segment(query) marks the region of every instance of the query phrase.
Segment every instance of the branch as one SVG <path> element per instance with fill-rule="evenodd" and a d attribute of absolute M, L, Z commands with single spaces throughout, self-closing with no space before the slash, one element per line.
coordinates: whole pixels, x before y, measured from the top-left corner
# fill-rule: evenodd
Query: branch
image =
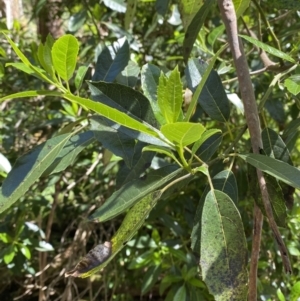
<path fill-rule="evenodd" d="M 262 144 L 260 122 L 254 92 L 252 85 L 247 62 L 244 52 L 242 43 L 238 36 L 237 21 L 234 6 L 231 0 L 218 0 L 218 4 L 220 9 L 223 21 L 225 25 L 229 43 L 237 73 L 241 95 L 244 104 L 246 121 L 248 126 L 253 152 L 259 154 Z M 286 272 L 291 272 L 291 268 L 287 254 L 287 250 L 282 239 L 274 219 L 269 196 L 264 177 L 262 171 L 257 169 L 257 175 L 264 205 L 270 226 L 272 230 L 280 250 L 282 259 Z M 258 253 L 260 246 L 260 239 L 262 228 L 262 215 L 259 209 L 255 207 L 254 214 L 254 228 L 253 235 L 252 256 L 250 270 L 250 274 L 251 276 L 249 286 L 252 290 L 249 300 L 252 301 L 257 300 L 256 291 L 256 281 Z"/>
<path fill-rule="evenodd" d="M 248 300 L 251 301 L 256 301 L 257 299 L 257 274 L 259 255 L 261 237 L 263 221 L 263 216 L 260 210 L 256 204 L 254 202 L 254 209 L 253 216 L 254 214 L 253 227 L 253 237 L 252 242 L 251 259 L 250 268 L 249 279 Z"/>

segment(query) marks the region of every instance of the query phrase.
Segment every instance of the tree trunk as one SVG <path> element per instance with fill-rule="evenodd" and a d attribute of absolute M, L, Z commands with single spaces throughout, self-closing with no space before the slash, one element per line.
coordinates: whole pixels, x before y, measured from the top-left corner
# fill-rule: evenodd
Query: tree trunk
<path fill-rule="evenodd" d="M 63 12 L 63 5 L 61 4 L 61 0 L 47 0 L 45 4 L 38 14 L 38 26 L 37 30 L 39 35 L 42 42 L 45 42 L 46 38 L 48 34 L 51 34 L 55 39 L 61 36 L 64 32 L 62 27 L 63 21 L 62 22 L 61 16 Z"/>

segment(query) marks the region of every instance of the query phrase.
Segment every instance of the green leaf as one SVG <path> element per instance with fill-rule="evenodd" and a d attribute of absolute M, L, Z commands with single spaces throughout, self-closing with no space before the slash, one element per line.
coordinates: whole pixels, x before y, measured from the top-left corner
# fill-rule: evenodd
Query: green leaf
<path fill-rule="evenodd" d="M 269 156 L 292 165 L 292 160 L 291 160 L 289 151 L 281 138 L 276 132 L 269 128 L 265 128 L 262 132 L 262 136 L 263 148 L 264 152 Z"/>
<path fill-rule="evenodd" d="M 124 1 L 125 0 L 103 0 L 103 3 L 109 8 L 117 12 L 124 13 L 125 13 L 126 9 L 126 5 Z"/>
<path fill-rule="evenodd" d="M 121 71 L 116 78 L 116 81 L 120 84 L 130 87 L 134 87 L 135 86 L 138 79 L 138 76 L 140 72 L 140 67 L 134 62 L 130 60 L 124 70 Z"/>
<path fill-rule="evenodd" d="M 10 44 L 17 55 L 23 63 L 27 66 L 32 66 L 30 62 L 27 58 L 20 50 L 15 43 L 11 40 L 9 36 L 2 31 L 2 35 L 3 33 L 4 35 Z"/>
<path fill-rule="evenodd" d="M 11 66 L 17 69 L 22 71 L 23 72 L 33 76 L 41 80 L 44 80 L 44 78 L 42 75 L 43 73 L 45 77 L 45 71 L 40 68 L 31 66 L 27 66 L 27 65 L 23 63 L 18 62 L 16 63 L 8 63 L 5 65 L 6 67 Z"/>
<path fill-rule="evenodd" d="M 161 195 L 161 191 L 155 191 L 143 197 L 143 199 L 136 203 L 127 214 L 120 227 L 112 239 L 112 250 L 116 252 L 123 248 L 126 243 L 135 235 L 138 230 L 143 224 L 145 220 L 156 204 Z"/>
<path fill-rule="evenodd" d="M 299 134 L 299 130 L 298 130 L 300 126 L 300 118 L 299 118 L 292 120 L 285 128 L 282 137 L 285 143 L 290 151 L 292 150 L 295 144 L 295 142 Z"/>
<path fill-rule="evenodd" d="M 237 17 L 238 18 L 243 15 L 243 14 L 247 8 L 248 8 L 250 4 L 250 0 L 233 0 L 233 2 L 235 9 Z"/>
<path fill-rule="evenodd" d="M 160 219 L 166 228 L 167 229 L 171 230 L 171 231 L 174 235 L 178 237 L 179 236 L 184 235 L 184 232 L 182 228 L 178 223 L 177 219 L 175 219 L 169 215 L 167 214 L 161 213 L 160 215 Z M 168 251 L 174 255 L 174 256 L 179 258 L 182 260 L 185 255 L 183 252 L 179 252 L 179 250 L 175 250 L 174 252 L 171 250 Z M 183 260 L 186 261 L 186 259 Z M 178 187 L 177 185 L 176 188 Z M 184 256 L 179 256 L 182 255 Z"/>
<path fill-rule="evenodd" d="M 191 144 L 200 139 L 201 136 L 205 130 L 205 128 L 200 124 L 185 122 L 179 122 L 175 123 L 172 123 L 164 125 L 161 128 L 161 132 L 163 133 L 165 137 L 175 144 L 179 145 L 183 147 L 184 147 Z"/>
<path fill-rule="evenodd" d="M 266 185 L 270 198 L 269 198 L 273 213 L 276 224 L 281 227 L 286 227 L 286 219 L 287 215 L 284 196 L 281 187 L 278 182 L 276 178 L 274 178 L 267 174 L 264 175 L 266 181 Z M 264 216 L 268 216 L 266 214 L 264 203 L 263 203 L 261 194 L 259 192 L 259 186 L 257 180 L 256 169 L 252 166 L 248 164 L 248 170 L 249 188 L 250 194 L 264 215 Z M 283 183 L 280 184 L 287 186 L 287 185 Z M 268 150 L 269 154 L 271 152 Z"/>
<path fill-rule="evenodd" d="M 54 250 L 53 246 L 49 243 L 45 241 L 39 241 L 39 243 L 37 247 L 34 248 L 40 252 L 45 252 L 54 251 Z"/>
<path fill-rule="evenodd" d="M 119 124 L 139 132 L 145 133 L 158 138 L 159 136 L 157 132 L 149 125 L 142 123 L 131 117 L 127 114 L 116 109 L 110 107 L 104 104 L 85 98 L 79 97 L 69 93 L 67 93 L 62 96 L 68 100 L 79 104 L 82 106 L 87 108 Z"/>
<path fill-rule="evenodd" d="M 290 93 L 291 93 L 296 96 L 297 95 L 300 93 L 300 75 L 296 74 L 298 75 L 294 75 L 288 78 L 284 81 L 284 85 Z"/>
<path fill-rule="evenodd" d="M 202 144 L 206 141 L 212 136 L 218 133 L 221 133 L 221 130 L 217 129 L 209 129 L 204 132 L 198 141 L 196 141 L 192 148 L 192 155 L 194 155 Z"/>
<path fill-rule="evenodd" d="M 86 74 L 89 68 L 88 66 L 80 66 L 77 71 L 75 78 L 75 86 L 77 90 L 80 90 L 81 87 Z"/>
<path fill-rule="evenodd" d="M 22 245 L 20 249 L 22 253 L 27 259 L 31 259 L 31 254 L 30 250 L 27 246 L 23 245 Z"/>
<path fill-rule="evenodd" d="M 231 300 L 246 300 L 247 296 L 247 284 L 248 280 L 247 265 L 247 257 L 248 253 L 246 240 L 242 221 L 239 213 L 229 196 L 220 191 L 216 190 L 208 193 L 205 199 L 202 216 L 201 247 L 201 251 L 200 262 L 203 278 L 211 294 L 214 296 L 216 301 Z"/>
<path fill-rule="evenodd" d="M 218 38 L 222 35 L 225 29 L 225 27 L 223 24 L 216 27 L 208 34 L 207 39 L 208 43 L 213 47 Z"/>
<path fill-rule="evenodd" d="M 170 274 L 166 274 L 166 275 L 162 280 L 163 283 L 177 283 L 183 280 L 182 276 Z M 182 260 L 183 260 L 183 257 L 185 258 L 185 256 L 182 257 L 177 257 Z M 176 250 L 172 248 L 172 252 L 173 251 Z M 175 251 L 179 251 L 181 250 L 177 250 Z M 171 252 L 171 249 L 169 249 L 170 250 Z"/>
<path fill-rule="evenodd" d="M 78 42 L 76 38 L 72 35 L 67 34 L 61 37 L 54 43 L 51 51 L 53 64 L 54 68 L 57 73 L 64 81 L 68 82 L 72 76 L 74 72 L 76 65 L 79 48 Z"/>
<path fill-rule="evenodd" d="M 35 90 L 33 91 L 26 91 L 13 94 L 5 96 L 1 98 L 0 97 L 0 102 L 10 99 L 21 98 L 28 97 L 47 96 L 62 96 L 62 93 L 60 92 L 45 90 Z"/>
<path fill-rule="evenodd" d="M 101 116 L 93 116 L 91 119 L 91 129 L 94 133 L 96 139 L 102 143 L 103 147 L 109 150 L 117 156 L 123 158 L 126 164 L 129 168 L 132 167 L 132 162 L 134 153 L 133 150 L 135 146 L 136 142 L 133 138 L 119 131 L 112 126 L 112 122 L 106 118 Z"/>
<path fill-rule="evenodd" d="M 98 81 L 113 82 L 117 76 L 127 65 L 130 57 L 129 50 L 129 44 L 126 38 L 122 38 L 114 43 L 114 47 L 110 46 L 111 47 L 102 46 L 102 51 L 98 56 L 95 68 L 95 72 L 92 78 L 93 81 Z"/>
<path fill-rule="evenodd" d="M 148 101 L 142 94 L 128 87 L 117 84 L 99 82 L 97 83 L 88 83 L 91 91 L 93 100 L 95 100 L 109 106 L 113 109 L 117 109 L 118 112 L 124 112 L 128 117 L 132 116 L 134 119 L 139 121 L 143 124 L 156 131 L 158 136 L 162 137 L 161 133 L 153 128 L 150 124 L 156 127 L 156 121 Z M 169 145 L 161 139 L 156 138 L 148 134 L 135 131 L 127 127 L 123 127 L 118 124 L 111 124 L 111 127 L 114 127 L 117 131 L 122 132 L 127 135 L 133 138 L 146 143 L 151 144 L 169 147 Z M 100 91 L 98 87 L 103 91 L 105 92 Z"/>
<path fill-rule="evenodd" d="M 95 138 L 92 131 L 86 131 L 88 132 L 81 133 L 70 138 L 63 148 L 49 167 L 45 171 L 42 176 L 44 177 L 52 174 L 60 172 L 64 170 L 69 166 L 75 163 L 76 159 L 80 152 L 86 148 L 89 145 L 95 141 Z"/>
<path fill-rule="evenodd" d="M 88 84 L 92 93 L 92 98 L 120 111 L 137 118 L 142 121 L 146 122 L 154 127 L 158 126 L 150 104 L 148 99 L 141 93 L 129 87 L 119 84 L 115 83 L 97 82 L 89 82 Z"/>
<path fill-rule="evenodd" d="M 230 108 L 228 99 L 220 78 L 216 71 L 212 70 L 211 71 L 208 77 L 198 98 L 197 98 L 199 103 L 206 113 L 213 119 L 221 122 L 225 122 L 228 120 L 230 113 Z M 189 60 L 185 71 L 186 75 L 187 85 L 190 90 L 196 94 L 196 90 L 200 83 L 202 84 L 206 71 L 209 67 L 205 62 L 197 59 Z"/>
<path fill-rule="evenodd" d="M 54 42 L 54 40 L 51 35 L 48 35 L 46 39 L 45 45 L 41 43 L 38 48 L 38 58 L 41 65 L 44 69 L 50 76 L 53 80 L 54 76 L 54 70 L 53 65 L 51 52 Z"/>
<path fill-rule="evenodd" d="M 126 30 L 128 30 L 130 25 L 134 18 L 137 4 L 137 0 L 128 0 L 127 3 L 127 7 L 125 15 L 124 28 Z"/>
<path fill-rule="evenodd" d="M 212 181 L 214 189 L 217 190 L 221 191 L 228 195 L 235 205 L 237 205 L 238 201 L 238 189 L 236 179 L 234 175 L 231 171 L 227 170 L 225 170 L 218 173 L 218 174 L 213 177 Z"/>
<path fill-rule="evenodd" d="M 176 258 L 183 262 L 186 262 L 186 253 L 179 249 L 174 249 L 173 247 L 169 247 L 168 250 L 168 252 Z M 168 278 L 163 280 L 164 281 L 178 282 L 183 280 L 182 276 L 181 275 L 179 276 L 168 275 Z"/>
<path fill-rule="evenodd" d="M 300 281 L 296 282 L 293 286 L 291 290 L 290 301 L 296 301 L 300 299 L 298 299 L 300 296 Z"/>
<path fill-rule="evenodd" d="M 25 194 L 32 184 L 36 181 L 55 159 L 73 134 L 68 133 L 50 139 L 37 147 L 17 160 L 13 168 L 4 181 L 0 193 L 0 213 L 2 212 L 11 206 L 21 197 Z"/>
<path fill-rule="evenodd" d="M 295 10 L 300 9 L 300 4 L 298 0 L 280 0 L 270 1 L 271 0 L 267 1 L 267 5 L 271 4 L 272 5 L 276 8 L 279 9 L 287 9 L 291 10 L 293 9 Z"/>
<path fill-rule="evenodd" d="M 160 110 L 157 100 L 157 89 L 161 72 L 161 70 L 156 66 L 151 64 L 147 64 L 142 67 L 141 76 L 141 78 L 142 88 L 145 96 L 149 99 L 152 109 L 157 120 L 161 125 L 165 124 L 166 122 Z"/>
<path fill-rule="evenodd" d="M 5 70 L 4 66 L 2 62 L 0 62 L 0 79 L 2 79 L 5 75 Z"/>
<path fill-rule="evenodd" d="M 249 42 L 262 49 L 268 53 L 277 57 L 281 58 L 290 62 L 295 63 L 295 61 L 292 57 L 285 53 L 277 49 L 262 42 L 258 40 L 248 36 L 244 35 L 238 35 Z"/>
<path fill-rule="evenodd" d="M 39 78 L 52 84 L 52 83 L 45 75 L 45 71 L 31 64 L 29 60 L 26 57 L 19 49 L 15 43 L 4 33 L 2 32 L 3 33 L 15 52 L 18 57 L 20 58 L 24 65 L 23 65 L 19 63 L 9 63 L 6 65 L 18 66 L 21 68 L 24 70 L 20 69 L 25 72 L 33 75 Z M 30 69 L 34 72 L 32 72 L 28 69 Z"/>
<path fill-rule="evenodd" d="M 117 184 L 116 186 L 118 190 L 122 185 L 123 185 L 128 182 L 139 178 L 151 165 L 151 163 L 155 155 L 155 153 L 151 152 L 142 152 L 142 151 L 145 146 L 146 145 L 142 142 L 138 141 L 134 149 L 133 161 L 132 168 L 130 169 L 125 165 L 123 165 L 120 169 L 118 173 L 117 180 Z"/>
<path fill-rule="evenodd" d="M 165 15 L 168 9 L 168 7 L 170 0 L 156 0 L 155 7 L 157 13 L 162 16 L 166 16 Z"/>
<path fill-rule="evenodd" d="M 300 170 L 284 162 L 274 159 L 270 157 L 258 154 L 248 154 L 244 155 L 237 155 L 241 158 L 250 164 L 264 172 L 293 187 L 300 189 Z"/>
<path fill-rule="evenodd" d="M 191 279 L 198 275 L 197 267 L 193 267 L 191 268 L 190 268 L 184 276 L 184 279 L 189 282 L 190 278 Z"/>
<path fill-rule="evenodd" d="M 150 291 L 153 287 L 155 283 L 156 283 L 161 272 L 161 265 L 157 265 L 149 267 L 143 278 L 141 293 L 144 294 Z"/>
<path fill-rule="evenodd" d="M 215 175 L 212 179 L 212 182 L 214 189 L 221 191 L 228 195 L 236 205 L 238 201 L 238 189 L 235 177 L 232 172 L 228 170 L 224 170 Z M 208 184 L 201 196 L 201 198 L 198 204 L 194 220 L 193 230 L 191 236 L 191 246 L 194 251 L 198 253 L 200 249 L 201 229 L 201 224 L 203 207 L 205 198 L 207 194 L 210 190 L 210 186 Z"/>
<path fill-rule="evenodd" d="M 7 58 L 6 49 L 5 51 L 3 47 L 0 47 L 0 56 L 6 59 L 7 59 Z"/>
<path fill-rule="evenodd" d="M 288 250 L 290 255 L 299 257 L 300 255 L 300 250 L 294 245 L 288 245 Z"/>
<path fill-rule="evenodd" d="M 268 176 L 270 175 L 265 175 L 266 184 L 267 188 L 270 198 L 269 198 L 271 205 L 274 217 L 276 224 L 280 227 L 286 228 L 286 224 L 287 212 L 283 193 L 281 188 L 279 184 L 275 178 Z M 261 210 L 265 217 L 266 215 L 267 217 L 265 210 L 263 202 L 261 196 L 261 194 L 257 194 L 259 195 L 255 198 L 255 201 Z M 259 187 L 257 184 L 256 187 L 257 191 L 259 191 Z"/>
<path fill-rule="evenodd" d="M 201 160 L 205 162 L 209 161 L 216 151 L 221 143 L 223 138 L 222 133 L 216 133 L 214 134 L 204 141 L 196 152 L 196 154 Z"/>
<path fill-rule="evenodd" d="M 181 166 L 181 164 L 175 156 L 173 152 L 168 148 L 160 146 L 159 146 L 150 145 L 143 148 L 143 152 L 146 151 L 150 151 L 160 153 L 166 155 L 171 158 Z"/>
<path fill-rule="evenodd" d="M 185 36 L 183 44 L 183 52 L 184 60 L 187 61 L 191 52 L 193 46 L 208 14 L 210 10 L 216 2 L 215 0 L 210 0 L 202 1 L 204 0 L 194 1 L 189 1 L 185 0 L 184 2 L 190 2 L 190 4 L 196 6 L 192 10 L 193 12 L 197 11 L 196 15 L 193 14 L 189 15 L 194 17 L 190 23 L 189 19 L 187 23 L 188 26 L 186 30 Z M 184 15 L 182 15 L 183 21 L 184 24 L 185 22 Z M 195 8 L 198 9 L 195 11 Z"/>
<path fill-rule="evenodd" d="M 280 288 L 278 288 L 277 291 L 277 296 L 280 301 L 286 301 L 285 297 Z"/>
<path fill-rule="evenodd" d="M 158 104 L 161 112 L 165 119 L 167 123 L 173 123 L 177 121 L 179 117 L 182 113 L 181 109 L 183 100 L 182 93 L 183 88 L 178 69 L 177 66 L 170 74 L 168 78 L 162 72 L 159 79 L 159 85 L 157 91 Z"/>
<path fill-rule="evenodd" d="M 159 285 L 159 294 L 162 295 L 163 295 L 166 290 L 170 287 L 172 283 L 170 282 L 164 282 L 164 279 L 166 279 L 168 275 L 166 275 L 162 280 Z"/>
<path fill-rule="evenodd" d="M 285 123 L 287 118 L 286 115 L 284 107 L 282 101 L 278 98 L 268 98 L 265 104 L 265 107 L 272 118 L 280 124 L 284 124 Z"/>
<path fill-rule="evenodd" d="M 10 247 L 5 248 L 3 259 L 5 264 L 8 264 L 12 262 L 16 254 L 15 253 L 13 246 L 8 246 Z"/>
<path fill-rule="evenodd" d="M 131 261 L 128 266 L 128 269 L 132 270 L 133 269 L 138 269 L 144 267 L 145 267 L 150 264 L 153 264 L 153 249 L 151 249 L 147 251 L 136 257 L 134 257 Z M 132 245 L 132 241 L 129 241 L 127 245 Z M 136 240 L 134 239 L 133 239 L 134 241 Z"/>
<path fill-rule="evenodd" d="M 188 280 L 188 283 L 195 287 L 201 288 L 205 288 L 205 284 L 200 279 L 196 278 L 192 278 Z"/>
<path fill-rule="evenodd" d="M 89 218 L 91 220 L 97 219 L 98 221 L 103 222 L 112 218 L 120 214 L 150 193 L 151 193 L 166 184 L 181 173 L 184 171 L 175 165 L 168 165 L 157 170 L 153 170 L 146 175 L 145 178 L 141 178 L 128 182 L 117 191 L 112 194 L 101 207 L 94 212 Z"/>
<path fill-rule="evenodd" d="M 180 1 L 180 5 L 179 7 L 183 25 L 185 32 L 194 18 L 195 20 L 195 16 L 200 9 L 203 5 L 204 1 L 202 0 L 191 0 L 193 1 L 187 0 L 182 0 Z"/>
<path fill-rule="evenodd" d="M 185 301 L 187 297 L 187 294 L 185 284 L 184 284 L 180 287 L 179 287 L 173 299 L 173 301 Z"/>
<path fill-rule="evenodd" d="M 13 239 L 9 234 L 5 233 L 0 233 L 0 240 L 4 243 L 9 243 L 13 242 Z"/>
<path fill-rule="evenodd" d="M 70 16 L 68 23 L 68 31 L 72 33 L 76 33 L 78 30 L 82 28 L 85 22 L 88 15 L 86 9 L 81 9 L 80 11 Z"/>
<path fill-rule="evenodd" d="M 10 163 L 8 159 L 1 153 L 0 154 L 0 173 L 2 172 L 6 173 L 6 174 L 10 172 L 11 168 L 12 168 Z"/>

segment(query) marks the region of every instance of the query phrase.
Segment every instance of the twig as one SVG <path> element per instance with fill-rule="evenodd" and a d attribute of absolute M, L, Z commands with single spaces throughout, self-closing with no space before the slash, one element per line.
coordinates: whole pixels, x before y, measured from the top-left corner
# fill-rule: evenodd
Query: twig
<path fill-rule="evenodd" d="M 259 12 L 263 21 L 264 22 L 267 29 L 270 33 L 272 37 L 274 42 L 275 42 L 276 46 L 280 51 L 281 49 L 279 41 L 276 36 L 272 29 L 272 28 L 265 15 L 265 14 L 260 5 L 257 1 L 258 0 L 253 0 L 254 5 L 255 5 Z M 283 65 L 283 62 L 281 58 L 280 61 Z"/>
<path fill-rule="evenodd" d="M 259 150 L 262 148 L 262 144 L 260 122 L 253 89 L 249 72 L 247 61 L 244 52 L 242 43 L 238 36 L 237 21 L 234 6 L 232 0 L 218 0 L 218 4 L 220 9 L 223 21 L 225 25 L 229 43 L 231 50 L 237 74 L 242 98 L 244 105 L 246 121 L 248 126 L 253 152 L 259 154 Z M 287 250 L 282 239 L 274 219 L 272 209 L 270 204 L 268 191 L 266 186 L 266 182 L 263 175 L 262 171 L 257 169 L 257 175 L 264 205 L 270 226 L 272 230 L 280 250 L 283 262 L 286 272 L 291 272 L 291 268 L 287 254 Z M 255 292 L 252 292 L 250 301 L 256 301 L 256 284 L 257 264 L 258 256 L 252 257 L 250 268 L 250 274 L 253 278 L 249 278 L 250 284 L 249 284 Z M 253 235 L 253 248 L 256 248 L 254 256 L 255 255 L 259 252 L 259 243 L 262 229 L 261 228 L 262 223 L 256 224 Z M 259 210 L 255 210 L 254 221 L 262 221 Z"/>
<path fill-rule="evenodd" d="M 76 183 L 77 184 L 88 177 L 93 171 L 95 169 L 102 158 L 102 153 L 100 152 L 97 157 L 96 159 L 82 177 L 81 177 L 77 180 L 68 185 L 63 194 L 65 195 L 66 193 L 75 187 Z"/>
<path fill-rule="evenodd" d="M 90 14 L 91 16 L 92 22 L 94 25 L 96 30 L 99 37 L 100 38 L 101 38 L 101 34 L 97 24 L 94 18 L 93 13 L 90 8 L 90 4 L 87 1 L 87 0 L 82 1 L 84 2 L 86 8 Z"/>
<path fill-rule="evenodd" d="M 267 54 L 264 50 L 259 48 L 260 47 L 255 46 L 255 47 L 259 52 L 260 57 L 265 67 L 265 68 L 269 68 L 271 66 L 276 66 L 277 64 L 270 59 Z M 241 18 L 244 25 L 248 33 L 248 35 L 255 39 L 260 40 L 260 38 L 257 38 L 256 34 L 251 30 L 248 27 L 246 23 L 243 18 Z"/>
<path fill-rule="evenodd" d="M 252 244 L 251 257 L 251 261 L 249 277 L 249 289 L 248 300 L 251 301 L 257 300 L 257 274 L 259 255 L 260 246 L 261 238 L 261 231 L 263 223 L 263 216 L 260 210 L 256 204 L 254 202 L 254 214 L 253 212 L 254 217 L 253 234 Z"/>

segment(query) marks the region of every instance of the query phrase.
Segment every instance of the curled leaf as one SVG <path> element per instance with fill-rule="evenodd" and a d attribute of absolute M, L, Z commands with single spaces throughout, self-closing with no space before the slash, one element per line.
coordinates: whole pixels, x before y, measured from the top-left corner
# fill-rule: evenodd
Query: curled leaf
<path fill-rule="evenodd" d="M 75 267 L 75 268 L 65 273 L 65 277 L 69 277 L 70 276 L 75 277 L 79 277 L 83 274 L 93 269 L 98 266 L 104 262 L 109 258 L 111 254 L 112 246 L 111 242 L 106 241 L 104 244 L 100 244 L 88 252 L 88 253 Z"/>

